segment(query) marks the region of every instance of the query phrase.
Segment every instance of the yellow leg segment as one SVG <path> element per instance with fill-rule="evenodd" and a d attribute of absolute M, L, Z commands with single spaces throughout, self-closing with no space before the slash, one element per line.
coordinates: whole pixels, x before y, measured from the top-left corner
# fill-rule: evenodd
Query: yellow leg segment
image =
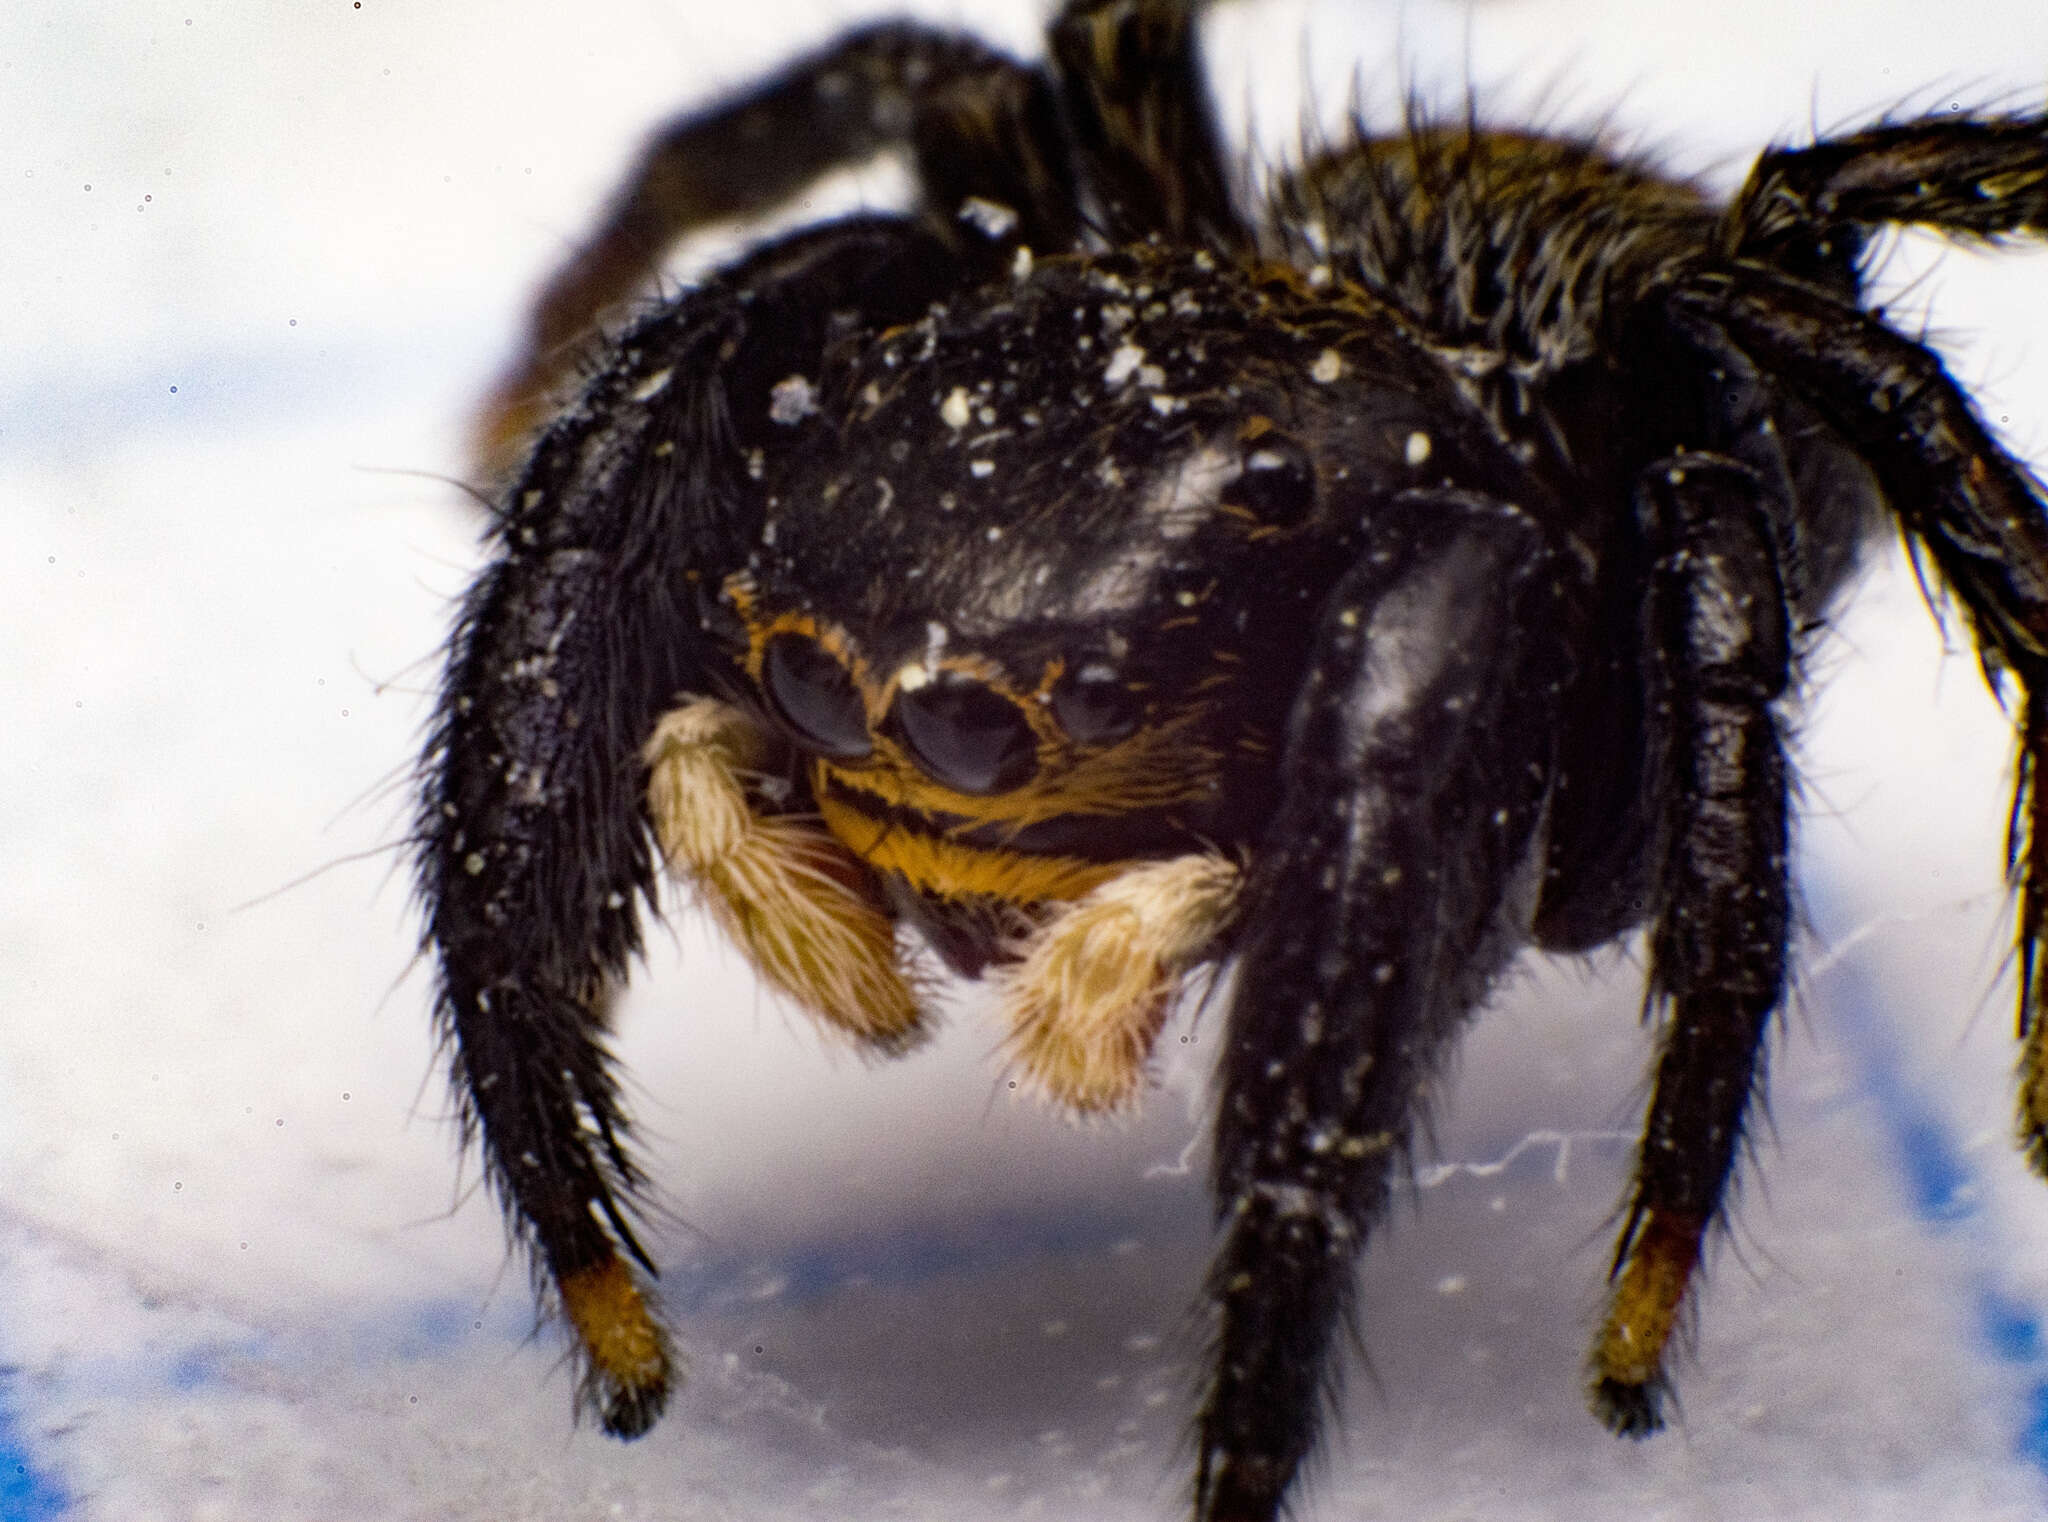
<path fill-rule="evenodd" d="M 1633 1242 L 1610 1293 L 1608 1313 L 1594 1346 L 1591 1362 L 1594 1401 L 1599 1414 L 1622 1435 L 1642 1436 L 1663 1426 L 1659 1405 L 1664 1377 L 1664 1359 L 1698 1255 L 1706 1221 L 1693 1217 L 1649 1210 L 1635 1232 Z"/>
<path fill-rule="evenodd" d="M 635 1436 L 658 1415 L 672 1382 L 672 1358 L 667 1338 L 651 1315 L 628 1267 L 614 1254 L 598 1264 L 563 1277 L 559 1285 L 563 1309 L 583 1348 L 609 1424 L 617 1421 L 616 1412 L 646 1412 L 645 1420 L 620 1423 L 622 1436 Z"/>

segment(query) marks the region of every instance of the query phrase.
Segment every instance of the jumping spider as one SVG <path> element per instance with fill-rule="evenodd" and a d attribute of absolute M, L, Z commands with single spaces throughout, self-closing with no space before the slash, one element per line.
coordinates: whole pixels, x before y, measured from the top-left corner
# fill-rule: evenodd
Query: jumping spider
<path fill-rule="evenodd" d="M 1016 1069 L 1079 1112 L 1129 1105 L 1173 991 L 1193 967 L 1230 965 L 1211 1165 L 1219 1229 L 1191 1503 L 1197 1519 L 1271 1519 L 1312 1448 L 1360 1252 L 1403 1172 L 1426 1087 L 1464 1021 L 1520 948 L 1588 949 L 1643 926 L 1660 1056 L 1588 1380 L 1599 1419 L 1630 1437 L 1661 1425 L 1667 1344 L 1728 1185 L 1784 979 L 1788 935 L 1786 718 L 1812 636 L 1871 538 L 1890 524 L 1958 606 L 2020 729 L 2010 862 L 2018 891 L 2021 1143 L 2048 1164 L 2048 1052 L 2039 954 L 2048 913 L 2048 527 L 2037 491 L 1936 357 L 1862 304 L 1865 246 L 1891 223 L 1981 240 L 2048 230 L 2048 118 L 1945 114 L 1765 153 L 1729 203 L 1585 140 L 1426 121 L 1320 150 L 1251 203 L 1218 140 L 1197 44 L 1198 0 L 1067 0 L 1040 65 L 910 21 L 869 27 L 657 135 L 598 231 L 540 297 L 526 356 L 489 409 L 486 456 L 507 472 L 490 563 L 464 601 L 424 770 L 419 866 L 455 1090 L 510 1221 L 575 1334 L 587 1400 L 616 1436 L 645 1432 L 677 1377 L 628 1216 L 640 1184 L 604 1042 L 607 995 L 626 975 L 659 865 L 691 884 L 772 985 L 854 1044 L 894 1054 L 925 1031 L 908 928 L 954 971 L 1000 979 Z M 595 346 L 589 339 L 686 229 L 776 208 L 824 172 L 888 148 L 907 154 L 921 192 L 908 214 L 851 216 L 774 239 Z"/>

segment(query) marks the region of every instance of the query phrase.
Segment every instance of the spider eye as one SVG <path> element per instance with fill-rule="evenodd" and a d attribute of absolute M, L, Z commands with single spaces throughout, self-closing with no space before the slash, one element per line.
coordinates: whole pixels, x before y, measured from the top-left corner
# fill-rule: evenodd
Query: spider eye
<path fill-rule="evenodd" d="M 821 754 L 836 759 L 854 759 L 868 755 L 873 747 L 861 696 L 845 666 L 811 639 L 798 635 L 778 635 L 767 641 L 762 666 L 762 684 L 775 710 L 802 743 Z"/>
<path fill-rule="evenodd" d="M 1051 694 L 1051 706 L 1055 717 L 1067 735 L 1080 744 L 1104 744 L 1125 738 L 1137 728 L 1140 707 L 1136 696 L 1109 666 L 1091 662 L 1057 684 Z"/>
<path fill-rule="evenodd" d="M 1263 522 L 1278 526 L 1292 526 L 1307 518 L 1315 503 L 1316 480 L 1313 462 L 1301 445 L 1282 433 L 1268 432 L 1244 446 L 1241 474 L 1225 494 L 1230 500 L 1250 510 Z"/>
<path fill-rule="evenodd" d="M 1014 789 L 1032 776 L 1037 766 L 1035 737 L 1018 706 L 979 682 L 949 673 L 916 687 L 900 691 L 893 711 L 899 733 L 921 768 L 942 784 L 963 793 L 987 795 Z"/>

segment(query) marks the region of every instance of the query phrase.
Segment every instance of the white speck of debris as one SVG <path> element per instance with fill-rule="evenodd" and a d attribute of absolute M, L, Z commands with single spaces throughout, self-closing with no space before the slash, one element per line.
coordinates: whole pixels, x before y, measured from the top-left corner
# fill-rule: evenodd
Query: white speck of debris
<path fill-rule="evenodd" d="M 993 474 L 995 470 L 994 462 L 986 459 L 978 459 L 971 462 L 969 466 L 970 474 L 977 479 L 985 479 Z"/>
<path fill-rule="evenodd" d="M 1034 265 L 1033 253 L 1028 245 L 1020 245 L 1013 256 L 1011 271 L 1013 279 L 1020 281 L 1028 279 L 1032 273 Z"/>
<path fill-rule="evenodd" d="M 793 425 L 817 411 L 816 389 L 807 377 L 793 374 L 780 381 L 771 389 L 769 415 L 772 422 L 787 426 Z"/>
<path fill-rule="evenodd" d="M 984 427 L 990 427 L 994 425 L 997 419 L 997 412 L 991 407 L 984 405 L 978 409 L 976 416 L 977 421 Z"/>
<path fill-rule="evenodd" d="M 1003 531 L 1000 526 L 991 526 L 985 532 L 986 539 L 992 543 L 1000 541 Z"/>
<path fill-rule="evenodd" d="M 1322 289 L 1331 284 L 1333 277 L 1330 266 L 1326 263 L 1317 263 L 1309 269 L 1307 276 L 1308 283 L 1312 289 Z"/>
<path fill-rule="evenodd" d="M 1172 300 L 1170 309 L 1174 315 L 1185 317 L 1198 316 L 1201 311 L 1200 303 L 1190 292 L 1182 290 L 1176 292 Z"/>
<path fill-rule="evenodd" d="M 1435 1287 L 1438 1294 L 1446 1296 L 1459 1294 L 1465 1290 L 1468 1282 L 1465 1276 L 1453 1274 L 1440 1278 Z"/>
<path fill-rule="evenodd" d="M 661 393 L 669 384 L 673 375 L 673 367 L 665 367 L 644 378 L 630 393 L 630 399 L 636 402 L 644 402 Z"/>
<path fill-rule="evenodd" d="M 1161 416 L 1169 416 L 1185 408 L 1185 400 L 1162 393 L 1156 393 L 1149 398 L 1152 409 Z"/>
<path fill-rule="evenodd" d="M 977 196 L 969 196 L 962 202 L 957 214 L 959 219 L 973 226 L 986 237 L 992 240 L 1001 240 L 1015 229 L 1020 219 L 1015 208 Z"/>
<path fill-rule="evenodd" d="M 879 498 L 875 510 L 878 515 L 887 513 L 892 505 L 895 492 L 892 484 L 887 478 L 877 477 L 875 483 L 878 490 Z"/>
<path fill-rule="evenodd" d="M 1142 347 L 1128 343 L 1119 346 L 1112 355 L 1103 375 L 1104 384 L 1112 388 L 1120 388 L 1145 364 L 1146 352 Z"/>
<path fill-rule="evenodd" d="M 972 409 L 966 388 L 956 386 L 944 398 L 939 407 L 940 416 L 950 429 L 958 431 L 966 427 L 972 417 Z"/>
<path fill-rule="evenodd" d="M 1137 381 L 1142 390 L 1156 390 L 1164 385 L 1166 378 L 1163 368 L 1156 365 L 1144 365 L 1137 371 Z"/>
<path fill-rule="evenodd" d="M 926 647 L 921 660 L 908 663 L 898 670 L 896 678 L 898 689 L 906 692 L 918 690 L 936 678 L 942 653 L 949 639 L 949 631 L 944 624 L 934 621 L 926 623 Z"/>
<path fill-rule="evenodd" d="M 1427 432 L 1415 431 L 1409 434 L 1405 443 L 1405 460 L 1410 467 L 1418 467 L 1424 464 L 1430 457 L 1433 450 L 1433 443 Z"/>
<path fill-rule="evenodd" d="M 1325 384 L 1335 381 L 1342 375 L 1344 367 L 1342 358 L 1334 348 L 1325 348 L 1317 356 L 1310 369 L 1311 378 L 1316 382 Z"/>

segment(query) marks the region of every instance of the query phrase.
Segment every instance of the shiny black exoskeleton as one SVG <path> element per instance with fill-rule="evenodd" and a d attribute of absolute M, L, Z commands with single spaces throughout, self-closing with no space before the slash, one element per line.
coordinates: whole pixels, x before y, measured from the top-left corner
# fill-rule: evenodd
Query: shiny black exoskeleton
<path fill-rule="evenodd" d="M 532 349 L 492 406 L 485 450 L 507 474 L 495 558 L 465 602 L 425 771 L 419 868 L 457 1091 L 504 1207 L 572 1324 L 605 1426 L 631 1437 L 658 1416 L 673 1374 L 665 1335 L 638 1295 L 625 1204 L 638 1183 L 602 1038 L 606 990 L 625 974 L 661 849 L 720 897 L 737 935 L 858 1038 L 894 1051 L 915 1039 L 916 1011 L 825 987 L 829 923 L 874 946 L 905 921 L 960 972 L 1008 968 L 1078 911 L 1163 863 L 1190 862 L 1200 891 L 1132 897 L 1164 970 L 1100 1012 L 1128 1016 L 1112 1079 L 1142 1070 L 1152 989 L 1201 961 L 1238 966 L 1218 1078 L 1213 1348 L 1197 1426 L 1196 1518 L 1271 1519 L 1313 1445 L 1358 1254 L 1400 1177 L 1428 1079 L 1497 973 L 1521 947 L 1583 948 L 1645 926 L 1661 1054 L 1590 1377 L 1595 1411 L 1622 1434 L 1660 1426 L 1665 1349 L 1734 1166 L 1788 944 L 1786 699 L 1812 634 L 1871 532 L 1892 523 L 1953 595 L 2020 719 L 2021 1139 L 2038 1167 L 2048 1155 L 2048 1048 L 2037 1013 L 2048 843 L 2034 769 L 2048 738 L 2048 532 L 2035 490 L 1934 356 L 1859 304 L 1865 239 L 1892 222 L 1987 238 L 2048 228 L 2048 122 L 1943 116 L 1766 154 L 1727 206 L 1587 142 L 1427 125 L 1326 150 L 1252 202 L 1233 187 L 1205 96 L 1190 0 L 1069 0 L 1038 66 L 908 23 L 866 30 L 658 136 L 598 235 L 541 299 Z M 684 228 L 773 206 L 832 165 L 890 146 L 908 149 L 924 190 L 912 212 L 823 225 L 771 243 L 625 329 L 567 405 L 549 401 L 578 342 Z M 1068 1103 L 1119 1103 L 1077 1079 Z"/>

